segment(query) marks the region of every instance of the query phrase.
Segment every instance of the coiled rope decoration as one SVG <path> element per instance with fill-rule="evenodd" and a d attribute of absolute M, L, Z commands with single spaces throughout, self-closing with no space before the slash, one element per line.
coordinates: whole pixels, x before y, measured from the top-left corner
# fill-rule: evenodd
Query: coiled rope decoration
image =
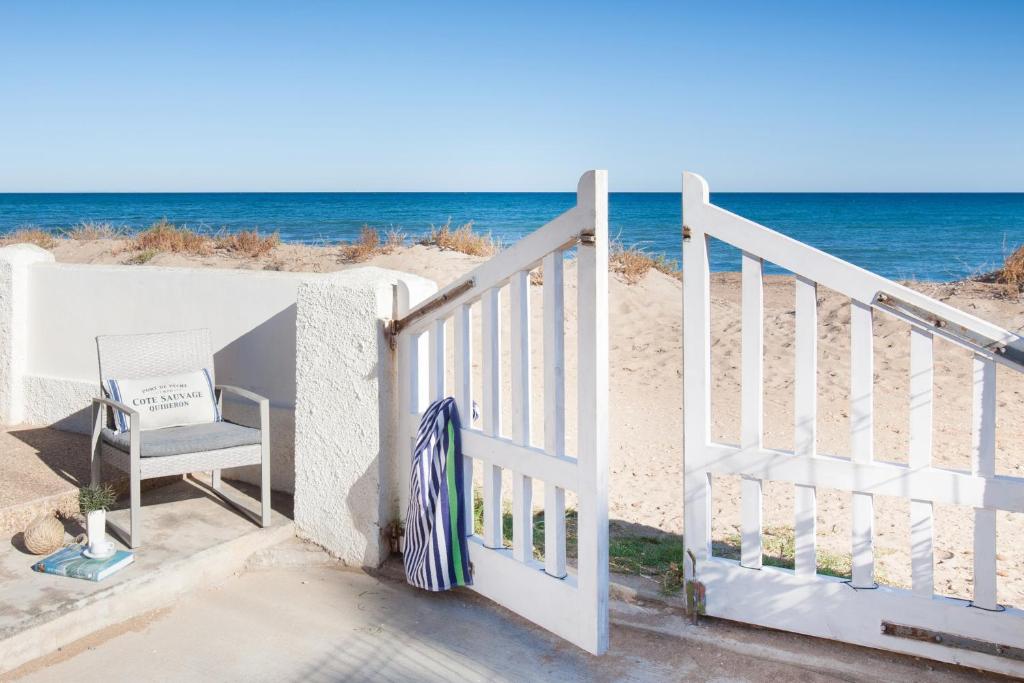
<path fill-rule="evenodd" d="M 26 549 L 33 554 L 40 555 L 52 553 L 63 546 L 65 530 L 63 524 L 51 513 L 43 513 L 35 518 L 24 531 L 23 538 Z"/>

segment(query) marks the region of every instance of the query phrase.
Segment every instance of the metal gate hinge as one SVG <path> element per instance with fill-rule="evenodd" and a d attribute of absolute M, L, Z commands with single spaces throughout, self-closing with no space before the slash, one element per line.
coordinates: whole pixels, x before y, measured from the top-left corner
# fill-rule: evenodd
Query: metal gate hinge
<path fill-rule="evenodd" d="M 1017 660 L 1024 661 L 1024 648 L 1000 644 L 950 633 L 883 621 L 881 625 L 881 633 L 885 635 L 932 643 L 951 648 L 964 650 Z"/>

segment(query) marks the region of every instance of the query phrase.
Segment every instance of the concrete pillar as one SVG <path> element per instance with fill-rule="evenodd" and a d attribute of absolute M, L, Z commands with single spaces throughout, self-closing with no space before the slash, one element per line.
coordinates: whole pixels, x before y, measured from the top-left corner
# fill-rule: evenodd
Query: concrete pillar
<path fill-rule="evenodd" d="M 433 282 L 417 276 L 376 268 L 362 268 L 315 278 L 301 284 L 297 296 L 295 447 L 295 521 L 299 535 L 316 543 L 350 565 L 378 567 L 388 555 L 388 542 L 383 533 L 394 516 L 397 428 L 395 360 L 384 325 L 392 317 L 396 286 L 404 288 L 414 303 L 437 291 Z"/>
<path fill-rule="evenodd" d="M 8 425 L 22 422 L 25 414 L 23 396 L 29 344 L 28 308 L 29 304 L 29 269 L 34 263 L 51 262 L 55 259 L 50 252 L 32 244 L 17 244 L 0 248 L 0 421 Z"/>

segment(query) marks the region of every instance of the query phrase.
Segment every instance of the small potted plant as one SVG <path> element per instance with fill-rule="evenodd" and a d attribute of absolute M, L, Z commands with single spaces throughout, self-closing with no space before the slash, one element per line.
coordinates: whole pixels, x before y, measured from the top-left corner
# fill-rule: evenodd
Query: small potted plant
<path fill-rule="evenodd" d="M 88 541 L 88 553 L 97 556 L 107 555 L 112 548 L 106 541 L 106 513 L 116 500 L 116 493 L 110 485 L 91 485 L 79 489 L 79 505 L 81 513 L 86 517 L 86 521 Z"/>

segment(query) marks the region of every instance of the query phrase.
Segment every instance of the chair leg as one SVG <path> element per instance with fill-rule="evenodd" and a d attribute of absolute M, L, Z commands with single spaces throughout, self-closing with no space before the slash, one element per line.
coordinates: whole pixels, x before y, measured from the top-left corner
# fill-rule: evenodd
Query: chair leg
<path fill-rule="evenodd" d="M 141 541 L 140 516 L 141 496 L 141 488 L 140 473 L 134 467 L 130 477 L 130 487 L 129 491 L 130 503 L 130 515 L 129 544 L 130 548 L 135 549 L 140 545 Z"/>
<path fill-rule="evenodd" d="M 90 485 L 95 486 L 99 485 L 101 478 L 101 459 L 100 454 L 101 448 L 100 437 L 100 433 L 102 425 L 100 418 L 104 411 L 99 411 L 97 406 L 93 403 L 92 410 L 92 421 L 93 425 L 91 441 L 90 462 Z"/>
<path fill-rule="evenodd" d="M 101 479 L 101 461 L 98 446 L 94 446 L 91 451 L 90 470 L 90 486 L 99 486 Z"/>
<path fill-rule="evenodd" d="M 214 490 L 221 491 L 221 469 L 213 469 L 211 475 L 211 485 Z"/>
<path fill-rule="evenodd" d="M 271 522 L 271 475 L 270 452 L 270 424 L 269 403 L 266 399 L 260 402 L 261 451 L 261 523 L 264 528 L 268 527 Z"/>
<path fill-rule="evenodd" d="M 261 466 L 261 523 L 264 528 L 269 527 L 271 520 L 271 499 L 270 476 L 270 465 L 268 460 L 264 460 Z"/>

